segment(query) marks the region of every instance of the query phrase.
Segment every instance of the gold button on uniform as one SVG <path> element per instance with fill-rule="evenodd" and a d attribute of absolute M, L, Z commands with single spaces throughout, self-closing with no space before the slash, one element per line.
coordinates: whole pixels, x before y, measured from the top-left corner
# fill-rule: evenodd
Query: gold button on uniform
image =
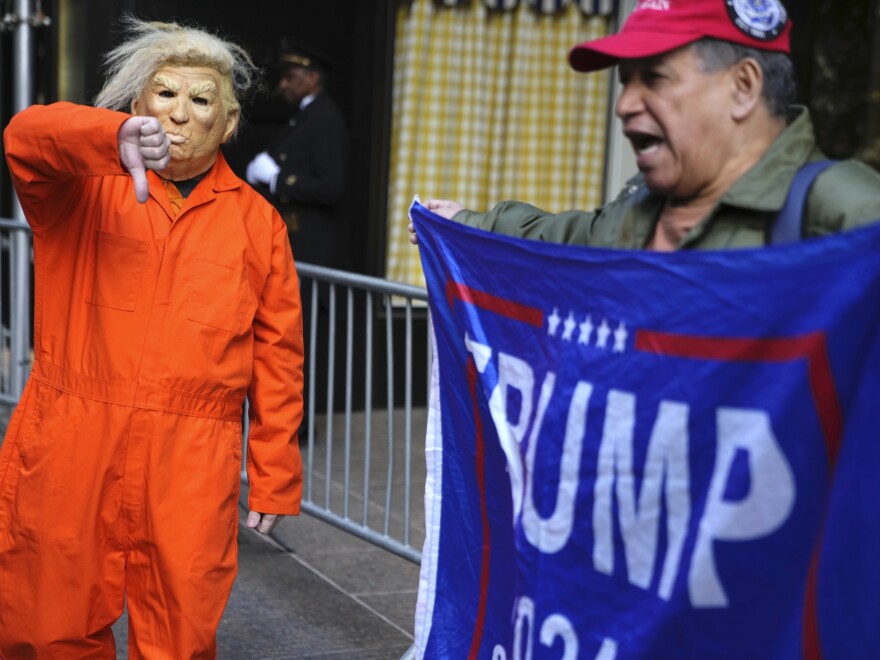
<path fill-rule="evenodd" d="M 285 183 L 289 186 L 291 186 L 296 183 L 297 179 L 296 175 L 290 175 L 285 179 Z"/>
<path fill-rule="evenodd" d="M 285 153 L 281 153 L 280 155 L 279 153 L 278 160 L 281 160 L 279 161 L 283 162 L 287 160 L 287 154 Z"/>

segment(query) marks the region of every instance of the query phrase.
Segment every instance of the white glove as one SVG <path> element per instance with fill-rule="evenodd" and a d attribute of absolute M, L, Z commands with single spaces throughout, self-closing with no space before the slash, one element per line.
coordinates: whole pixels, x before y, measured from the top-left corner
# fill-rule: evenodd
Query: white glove
<path fill-rule="evenodd" d="M 249 164 L 246 171 L 246 178 L 248 182 L 253 185 L 260 183 L 268 185 L 272 193 L 275 192 L 277 177 L 280 171 L 280 167 L 268 153 L 264 151 L 258 154 Z"/>

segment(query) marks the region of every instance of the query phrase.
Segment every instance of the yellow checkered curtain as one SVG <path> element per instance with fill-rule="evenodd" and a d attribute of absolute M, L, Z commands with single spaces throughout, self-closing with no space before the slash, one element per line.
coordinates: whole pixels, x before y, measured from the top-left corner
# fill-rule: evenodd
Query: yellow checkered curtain
<path fill-rule="evenodd" d="M 594 208 L 601 202 L 608 95 L 608 73 L 578 74 L 567 65 L 567 52 L 576 43 L 606 35 L 609 28 L 609 17 L 585 15 L 574 2 L 554 14 L 543 14 L 524 3 L 510 11 L 488 10 L 482 0 L 465 0 L 457 8 L 445 7 L 433 0 L 406 0 L 398 8 L 395 58 L 386 275 L 391 280 L 425 286 L 417 249 L 408 242 L 407 210 L 414 197 L 453 199 L 474 210 L 484 210 L 505 199 L 523 200 L 549 211 Z"/>

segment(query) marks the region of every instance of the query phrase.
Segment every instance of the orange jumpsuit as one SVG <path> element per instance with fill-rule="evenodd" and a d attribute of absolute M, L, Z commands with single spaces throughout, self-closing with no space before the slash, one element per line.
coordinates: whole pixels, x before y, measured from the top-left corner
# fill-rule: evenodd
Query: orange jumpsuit
<path fill-rule="evenodd" d="M 125 593 L 130 617 L 130 658 L 215 658 L 215 634 L 237 571 L 237 535 L 243 400 L 251 402 L 247 458 L 250 509 L 261 513 L 296 514 L 300 509 L 302 468 L 296 433 L 302 416 L 302 323 L 297 279 L 284 222 L 266 201 L 232 173 L 221 155 L 175 216 L 160 177 L 149 171 L 150 197 L 146 204 L 137 204 L 133 184 L 118 160 L 117 131 L 127 114 L 63 103 L 32 107 L 13 118 L 3 136 L 14 184 L 34 235 L 35 280 L 34 368 L 0 450 L 0 657 L 5 658 L 116 658 L 110 625 L 121 615 Z"/>

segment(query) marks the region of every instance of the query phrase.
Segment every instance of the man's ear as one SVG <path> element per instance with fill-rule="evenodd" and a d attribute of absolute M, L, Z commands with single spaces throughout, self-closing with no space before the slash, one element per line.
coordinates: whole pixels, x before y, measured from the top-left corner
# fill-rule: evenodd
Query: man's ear
<path fill-rule="evenodd" d="M 139 114 L 138 113 L 138 108 L 139 102 L 138 98 L 136 98 L 132 100 L 130 110 L 130 114 L 135 115 Z"/>
<path fill-rule="evenodd" d="M 315 91 L 319 89 L 321 85 L 321 76 L 319 72 L 314 70 L 308 70 L 309 84 L 310 90 Z"/>
<path fill-rule="evenodd" d="M 747 57 L 733 65 L 731 69 L 733 101 L 732 108 L 732 115 L 734 119 L 740 121 L 749 116 L 760 103 L 763 90 L 764 80 L 763 72 L 759 64 L 753 58 Z"/>
<path fill-rule="evenodd" d="M 234 134 L 240 120 L 240 109 L 236 109 L 227 112 L 226 121 L 226 128 L 220 144 L 225 144 Z"/>

